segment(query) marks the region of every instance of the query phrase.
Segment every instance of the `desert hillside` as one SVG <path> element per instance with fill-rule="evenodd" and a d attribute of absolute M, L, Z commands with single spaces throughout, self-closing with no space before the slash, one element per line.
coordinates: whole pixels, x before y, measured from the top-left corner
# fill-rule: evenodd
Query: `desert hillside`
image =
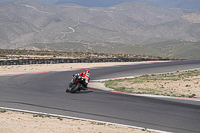
<path fill-rule="evenodd" d="M 35 43 L 54 43 L 77 40 L 103 42 L 112 42 L 126 44 L 147 44 L 174 39 L 192 41 L 200 40 L 200 31 L 199 10 L 192 9 L 170 8 L 159 7 L 143 2 L 134 2 L 118 4 L 111 7 L 86 7 L 73 4 L 66 4 L 56 5 L 46 4 L 33 0 L 23 1 L 25 0 L 17 0 L 15 1 L 11 1 L 0 3 L 0 12 L 1 16 L 0 27 L 1 31 L 0 36 L 0 48 L 17 48 Z"/>

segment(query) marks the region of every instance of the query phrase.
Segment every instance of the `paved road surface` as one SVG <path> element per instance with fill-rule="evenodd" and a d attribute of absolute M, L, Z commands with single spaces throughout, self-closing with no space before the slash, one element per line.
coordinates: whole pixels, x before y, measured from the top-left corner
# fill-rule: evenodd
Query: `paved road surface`
<path fill-rule="evenodd" d="M 67 85 L 71 79 L 71 75 L 82 70 L 77 70 L 75 71 L 69 71 L 52 73 L 34 74 L 23 75 L 5 76 L 0 77 L 0 107 L 5 107 L 21 109 L 47 113 L 78 117 L 97 120 L 110 122 L 142 127 L 171 132 L 188 133 L 200 133 L 200 103 L 194 101 L 170 100 L 164 99 L 133 96 L 118 94 L 97 90 L 91 90 L 75 94 L 65 93 L 65 90 Z M 120 77 L 141 75 L 155 73 L 172 72 L 196 68 L 200 68 L 200 60 L 195 61 L 183 61 L 163 63 L 144 64 L 138 65 L 119 66 L 96 69 L 91 69 L 91 76 L 92 80 Z"/>

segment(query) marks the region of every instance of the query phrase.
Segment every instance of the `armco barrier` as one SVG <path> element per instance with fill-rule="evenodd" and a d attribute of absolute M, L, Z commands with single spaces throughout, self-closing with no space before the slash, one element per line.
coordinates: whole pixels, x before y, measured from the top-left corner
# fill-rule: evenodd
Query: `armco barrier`
<path fill-rule="evenodd" d="M 0 66 L 7 65 L 22 65 L 39 64 L 50 64 L 67 63 L 87 63 L 104 62 L 128 62 L 145 61 L 151 61 L 166 60 L 170 60 L 168 59 L 150 59 L 140 58 L 142 59 L 134 58 L 94 58 L 90 59 L 27 59 L 11 60 L 0 60 Z"/>

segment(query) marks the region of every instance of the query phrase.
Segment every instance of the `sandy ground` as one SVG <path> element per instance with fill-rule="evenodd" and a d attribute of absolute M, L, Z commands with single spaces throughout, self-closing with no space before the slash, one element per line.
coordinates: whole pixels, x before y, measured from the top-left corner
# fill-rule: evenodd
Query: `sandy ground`
<path fill-rule="evenodd" d="M 29 133 L 33 132 L 42 133 L 82 133 L 82 132 L 87 133 L 85 132 L 92 133 L 127 133 L 131 132 L 136 133 L 149 133 L 149 131 L 148 130 L 144 131 L 140 129 L 136 129 L 127 127 L 97 123 L 86 121 L 76 120 L 64 118 L 50 117 L 44 117 L 46 118 L 38 117 L 33 117 L 33 114 L 18 112 L 9 111 L 3 112 L 1 110 L 0 115 L 0 132 L 3 133 L 25 133 L 23 132 Z M 12 66 L 0 66 L 0 75 L 18 74 L 29 73 L 41 72 L 70 69 L 87 68 L 94 67 L 120 65 L 132 64 L 136 64 L 136 62 L 126 62 L 116 63 L 112 62 L 114 63 L 85 63 L 83 64 L 79 63 L 57 64 L 48 64 L 34 65 Z"/>
<path fill-rule="evenodd" d="M 174 78 L 169 78 L 164 80 L 165 77 L 164 76 L 162 77 L 161 75 L 163 74 L 157 74 L 154 76 L 149 75 L 149 77 L 148 78 L 152 80 L 144 80 L 142 76 L 135 79 L 130 79 L 119 81 L 112 81 L 112 83 L 107 87 L 114 88 L 112 87 L 119 89 L 126 88 L 126 91 L 133 93 L 142 94 L 161 95 L 166 96 L 177 97 L 181 97 L 192 98 L 192 97 L 200 99 L 200 75 L 196 74 L 200 72 L 200 69 L 196 69 L 198 70 L 190 70 L 188 71 L 178 72 L 166 74 L 166 76 L 169 75 L 182 75 L 185 73 L 191 73 L 195 74 L 192 76 L 188 76 L 186 75 L 178 78 L 178 76 Z M 156 79 L 157 77 L 157 81 L 152 79 Z M 139 83 L 135 81 L 140 81 Z M 160 75 L 162 78 L 159 78 Z M 158 79 L 162 79 L 163 80 L 158 80 Z"/>
<path fill-rule="evenodd" d="M 140 92 L 145 93 L 147 92 L 156 95 L 160 95 L 176 97 L 188 97 L 192 95 L 196 95 L 194 96 L 199 99 L 200 97 L 200 86 L 199 82 L 200 80 L 200 76 L 194 76 L 196 77 L 191 77 L 183 80 L 175 81 L 170 80 L 168 81 L 162 81 L 154 83 L 137 84 L 131 85 L 130 84 L 129 88 L 133 87 L 134 88 L 133 91 L 137 92 L 141 91 Z M 143 90 L 143 92 L 142 92 L 141 87 Z"/>
<path fill-rule="evenodd" d="M 41 72 L 52 71 L 62 70 L 69 69 L 87 68 L 96 67 L 101 67 L 117 65 L 137 64 L 140 63 L 147 63 L 145 62 L 107 62 L 105 63 L 72 63 L 54 64 L 45 64 L 27 65 L 18 65 L 4 66 L 0 66 L 0 75 L 18 74 L 29 73 Z"/>
<path fill-rule="evenodd" d="M 142 131 L 141 129 L 137 129 L 120 126 L 98 123 L 86 121 L 76 120 L 64 118 L 52 117 L 43 117 L 45 118 L 39 117 L 33 117 L 33 114 L 18 112 L 16 112 L 8 111 L 4 113 L 0 113 L 0 124 L 1 122 L 0 128 L 0 132 L 3 133 L 132 133 L 146 133 L 150 131 Z"/>

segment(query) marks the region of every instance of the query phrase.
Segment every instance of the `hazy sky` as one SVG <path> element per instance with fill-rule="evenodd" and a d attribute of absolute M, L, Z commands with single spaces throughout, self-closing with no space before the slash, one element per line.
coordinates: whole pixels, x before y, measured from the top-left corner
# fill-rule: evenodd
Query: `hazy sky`
<path fill-rule="evenodd" d="M 147 2 L 154 5 L 164 7 L 175 7 L 189 9 L 200 9 L 200 0 L 58 0 L 55 4 L 71 3 L 80 5 L 84 6 L 93 7 L 109 7 L 118 4 L 126 2 Z"/>
<path fill-rule="evenodd" d="M 169 7 L 167 8 L 175 7 L 187 9 L 200 9 L 200 0 L 36 0 L 44 3 L 53 4 L 58 4 L 71 3 L 84 6 L 91 7 L 109 7 L 118 4 L 126 2 L 147 2 L 153 5 L 161 7 Z M 7 1 L 13 1 L 11 0 L 0 0 L 0 3 Z"/>

